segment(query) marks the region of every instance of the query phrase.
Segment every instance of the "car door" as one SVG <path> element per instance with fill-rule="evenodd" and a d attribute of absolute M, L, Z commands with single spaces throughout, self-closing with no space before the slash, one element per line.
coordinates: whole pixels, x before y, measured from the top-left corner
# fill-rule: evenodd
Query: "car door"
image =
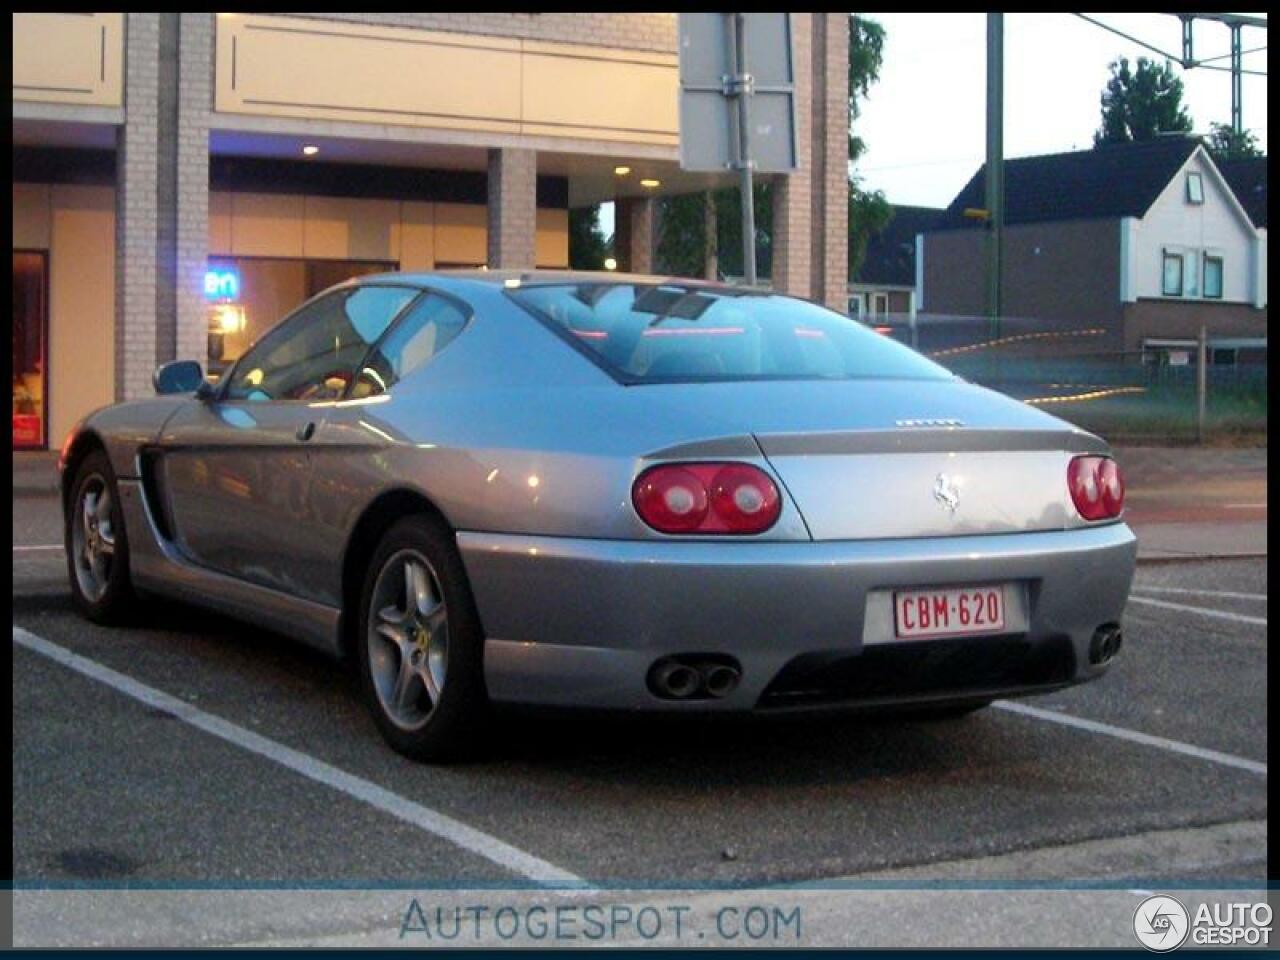
<path fill-rule="evenodd" d="M 334 558 L 312 510 L 313 459 L 311 444 L 334 400 L 345 395 L 370 347 L 420 291 L 399 285 L 361 284 L 339 288 L 306 303 L 245 353 L 212 396 L 187 403 L 166 424 L 161 439 L 160 488 L 174 542 L 191 562 L 249 581 L 319 602 L 334 602 L 329 589 Z"/>

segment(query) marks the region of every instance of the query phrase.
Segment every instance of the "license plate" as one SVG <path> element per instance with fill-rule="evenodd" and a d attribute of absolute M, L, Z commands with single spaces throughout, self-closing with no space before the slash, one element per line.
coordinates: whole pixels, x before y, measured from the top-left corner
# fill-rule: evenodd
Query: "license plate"
<path fill-rule="evenodd" d="M 1005 585 L 902 591 L 894 593 L 895 631 L 898 638 L 922 638 L 1000 632 L 1005 626 Z"/>

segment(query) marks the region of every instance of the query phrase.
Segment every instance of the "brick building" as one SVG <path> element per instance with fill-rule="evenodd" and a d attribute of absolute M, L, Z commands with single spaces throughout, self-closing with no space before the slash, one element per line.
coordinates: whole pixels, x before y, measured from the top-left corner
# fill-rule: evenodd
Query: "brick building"
<path fill-rule="evenodd" d="M 192 357 L 218 371 L 297 303 L 334 282 L 359 273 L 463 266 L 562 267 L 568 263 L 568 209 L 615 202 L 620 266 L 644 273 L 652 265 L 652 198 L 732 184 L 732 176 L 685 173 L 678 166 L 676 14 L 397 13 L 231 14 L 193 13 L 13 14 L 14 446 L 54 447 L 79 416 L 104 403 L 150 395 L 152 370 L 161 362 Z M 773 285 L 843 310 L 846 296 L 847 14 L 792 14 L 800 169 L 775 189 Z"/>

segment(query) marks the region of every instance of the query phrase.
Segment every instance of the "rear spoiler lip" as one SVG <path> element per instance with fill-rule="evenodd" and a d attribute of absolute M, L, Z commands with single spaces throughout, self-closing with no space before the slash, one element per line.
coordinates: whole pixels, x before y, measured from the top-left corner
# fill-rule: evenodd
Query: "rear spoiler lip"
<path fill-rule="evenodd" d="M 766 457 L 785 456 L 882 454 L 903 453 L 993 451 L 1054 451 L 1109 454 L 1109 447 L 1101 438 L 1082 430 L 1056 430 L 953 427 L 936 428 L 899 427 L 901 428 L 793 433 L 757 434 L 755 438 Z"/>

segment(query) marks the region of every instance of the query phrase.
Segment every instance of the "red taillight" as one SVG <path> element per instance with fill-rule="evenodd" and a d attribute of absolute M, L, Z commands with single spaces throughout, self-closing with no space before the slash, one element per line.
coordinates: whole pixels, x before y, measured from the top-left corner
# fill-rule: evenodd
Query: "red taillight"
<path fill-rule="evenodd" d="M 632 499 L 639 516 L 650 526 L 663 533 L 736 534 L 755 534 L 767 530 L 776 522 L 781 511 L 780 495 L 774 482 L 763 470 L 747 464 L 727 463 L 682 463 L 655 466 L 643 472 L 633 484 Z"/>
<path fill-rule="evenodd" d="M 1093 521 L 1118 517 L 1123 510 L 1124 492 L 1123 479 L 1118 466 L 1112 458 L 1100 456 L 1079 456 L 1069 462 L 1067 479 L 1072 500 L 1078 512 L 1084 519 Z"/>

